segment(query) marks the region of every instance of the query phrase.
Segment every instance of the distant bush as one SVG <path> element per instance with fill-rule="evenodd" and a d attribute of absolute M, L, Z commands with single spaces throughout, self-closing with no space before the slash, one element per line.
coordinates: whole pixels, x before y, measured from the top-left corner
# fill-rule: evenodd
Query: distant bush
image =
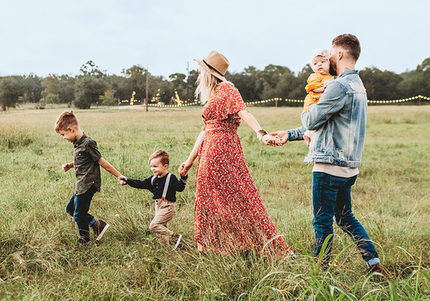
<path fill-rule="evenodd" d="M 13 149 L 30 145 L 33 141 L 33 136 L 30 130 L 26 128 L 11 126 L 4 127 L 0 127 L 0 148 Z"/>

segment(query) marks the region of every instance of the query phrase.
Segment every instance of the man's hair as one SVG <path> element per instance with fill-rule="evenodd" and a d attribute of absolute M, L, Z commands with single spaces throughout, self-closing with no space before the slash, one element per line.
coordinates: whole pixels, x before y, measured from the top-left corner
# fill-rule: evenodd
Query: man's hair
<path fill-rule="evenodd" d="M 357 61 L 360 55 L 361 50 L 360 43 L 358 39 L 355 35 L 349 34 L 341 34 L 343 35 L 339 35 L 332 40 L 332 45 L 335 46 L 339 46 L 346 50 L 349 55 Z"/>
<path fill-rule="evenodd" d="M 160 160 L 163 165 L 168 164 L 169 164 L 169 155 L 166 151 L 162 150 L 156 150 L 149 158 L 149 162 L 154 159 L 159 158 L 160 158 Z"/>
<path fill-rule="evenodd" d="M 65 131 L 69 128 L 71 127 L 78 126 L 78 121 L 76 117 L 73 113 L 73 111 L 67 112 L 69 111 L 64 111 L 66 112 L 61 113 L 57 119 L 55 123 L 55 127 L 54 128 L 56 132 L 59 132 L 61 130 Z"/>

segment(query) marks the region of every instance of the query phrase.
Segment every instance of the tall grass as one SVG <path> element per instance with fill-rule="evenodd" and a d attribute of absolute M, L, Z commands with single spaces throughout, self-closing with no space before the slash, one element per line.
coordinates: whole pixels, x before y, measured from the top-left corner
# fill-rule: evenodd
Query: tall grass
<path fill-rule="evenodd" d="M 365 274 L 366 268 L 355 247 L 344 233 L 336 228 L 333 247 L 335 264 L 324 270 L 311 259 L 313 241 L 311 189 L 311 166 L 302 162 L 307 149 L 303 142 L 295 142 L 276 149 L 257 143 L 253 133 L 243 124 L 239 129 L 242 145 L 253 177 L 274 222 L 289 243 L 297 252 L 295 259 L 286 258 L 270 259 L 263 256 L 219 256 L 212 254 L 202 255 L 195 250 L 193 239 L 193 206 L 195 186 L 195 167 L 191 171 L 187 189 L 177 195 L 177 215 L 168 226 L 184 235 L 187 246 L 185 250 L 174 252 L 160 247 L 148 228 L 154 210 L 151 193 L 120 186 L 111 175 L 102 170 L 102 191 L 94 196 L 90 212 L 106 220 L 112 225 L 101 244 L 86 249 L 76 243 L 77 233 L 75 223 L 65 212 L 64 207 L 74 188 L 74 172 L 63 173 L 60 169 L 61 164 L 72 160 L 73 147 L 53 131 L 53 124 L 60 110 L 20 111 L 0 115 L 0 299 L 11 300 L 59 299 L 64 300 L 225 300 L 425 300 L 430 298 L 430 152 L 430 107 L 370 107 L 363 163 L 357 183 L 352 187 L 354 212 L 375 242 L 383 263 L 395 277 L 391 282 Z M 159 110 L 146 113 L 140 110 L 92 110 L 76 112 L 84 131 L 96 140 L 104 157 L 125 175 L 134 178 L 143 178 L 151 175 L 146 160 L 155 149 L 164 148 L 171 156 L 170 170 L 175 173 L 179 165 L 187 156 L 202 125 L 198 107 L 185 110 Z M 299 108 L 250 108 L 265 129 L 272 130 L 292 128 L 299 124 Z"/>

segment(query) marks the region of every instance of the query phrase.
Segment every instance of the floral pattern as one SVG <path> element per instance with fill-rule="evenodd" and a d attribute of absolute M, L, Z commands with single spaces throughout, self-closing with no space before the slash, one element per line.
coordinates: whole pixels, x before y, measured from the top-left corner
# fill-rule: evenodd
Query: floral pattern
<path fill-rule="evenodd" d="M 195 213 L 195 239 L 203 248 L 221 254 L 228 254 L 247 251 L 254 248 L 259 253 L 265 253 L 283 255 L 292 252 L 273 223 L 264 205 L 247 166 L 237 131 L 240 122 L 239 111 L 245 110 L 246 106 L 238 90 L 229 82 L 223 82 L 216 88 L 214 94 L 203 108 L 204 129 L 205 133 L 199 153 L 196 184 Z"/>

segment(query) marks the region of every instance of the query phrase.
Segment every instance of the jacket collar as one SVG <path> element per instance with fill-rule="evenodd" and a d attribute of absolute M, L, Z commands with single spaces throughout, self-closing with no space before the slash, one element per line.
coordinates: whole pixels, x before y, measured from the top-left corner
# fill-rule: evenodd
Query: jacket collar
<path fill-rule="evenodd" d="M 356 69 L 352 70 L 346 70 L 341 74 L 337 77 L 341 77 L 346 76 L 352 74 L 357 74 L 358 72 L 358 70 L 354 70 Z"/>

